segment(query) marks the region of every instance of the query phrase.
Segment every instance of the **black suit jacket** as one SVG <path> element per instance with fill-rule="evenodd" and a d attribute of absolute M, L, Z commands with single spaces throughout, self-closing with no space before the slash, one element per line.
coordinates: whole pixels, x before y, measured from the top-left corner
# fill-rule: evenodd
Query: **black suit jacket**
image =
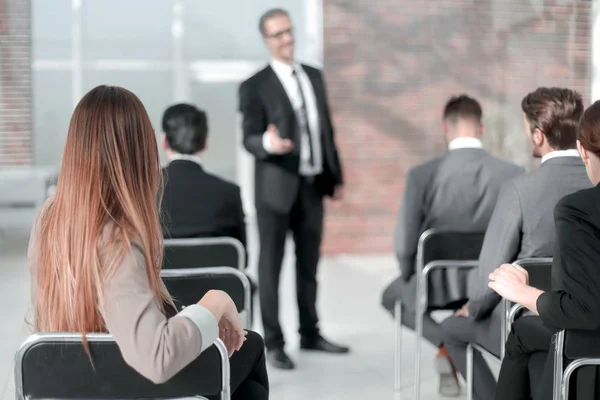
<path fill-rule="evenodd" d="M 300 180 L 299 170 L 300 160 L 300 136 L 299 127 L 294 110 L 282 84 L 271 66 L 268 66 L 241 84 L 239 91 L 239 105 L 243 118 L 243 128 L 244 146 L 255 158 L 255 200 L 257 208 L 266 207 L 282 212 L 288 212 L 295 202 Z M 320 193 L 325 196 L 332 196 L 336 186 L 343 184 L 342 169 L 334 139 L 334 130 L 332 125 L 323 76 L 319 70 L 302 64 L 302 66 L 313 87 L 316 99 L 321 131 L 321 143 L 323 151 L 323 173 L 315 178 L 315 183 Z M 268 154 L 262 146 L 262 137 L 269 124 L 274 124 L 278 129 L 282 137 L 293 141 L 294 147 L 293 152 L 283 155 Z"/>
<path fill-rule="evenodd" d="M 219 237 L 223 236 L 237 238 L 246 248 L 246 231 L 240 189 L 237 185 L 205 172 L 199 164 L 188 160 L 173 160 L 163 171 L 165 185 L 162 206 L 163 234 L 165 238 Z"/>
<path fill-rule="evenodd" d="M 556 205 L 554 213 L 556 229 L 556 238 L 552 271 L 552 291 L 542 294 L 537 301 L 537 310 L 546 325 L 554 329 L 583 330 L 600 330 L 600 185 L 590 189 L 583 190 L 564 197 Z"/>

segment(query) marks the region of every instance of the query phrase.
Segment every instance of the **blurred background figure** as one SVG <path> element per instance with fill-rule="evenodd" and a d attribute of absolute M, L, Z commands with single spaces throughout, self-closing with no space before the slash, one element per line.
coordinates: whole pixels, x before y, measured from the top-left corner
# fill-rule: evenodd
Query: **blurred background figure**
<path fill-rule="evenodd" d="M 329 196 L 338 201 L 342 198 L 343 177 L 335 140 L 323 78 L 319 70 L 300 63 L 294 58 L 294 38 L 292 22 L 287 11 L 280 9 L 272 9 L 263 14 L 259 21 L 259 30 L 271 54 L 271 60 L 268 66 L 244 82 L 239 91 L 245 148 L 255 157 L 255 200 L 260 241 L 259 272 L 259 291 L 268 361 L 277 368 L 294 369 L 294 363 L 284 351 L 285 340 L 279 321 L 279 282 L 288 231 L 292 231 L 295 244 L 297 298 L 302 349 L 334 353 L 347 353 L 349 348 L 331 343 L 320 334 L 316 307 L 317 291 L 317 269 L 319 262 L 324 213 L 323 196 Z"/>

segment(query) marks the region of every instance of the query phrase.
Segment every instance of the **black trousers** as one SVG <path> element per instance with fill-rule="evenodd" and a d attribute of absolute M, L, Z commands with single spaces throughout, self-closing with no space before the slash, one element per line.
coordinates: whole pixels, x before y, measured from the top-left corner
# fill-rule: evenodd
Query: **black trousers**
<path fill-rule="evenodd" d="M 260 240 L 259 273 L 259 296 L 267 349 L 283 348 L 285 342 L 279 320 L 279 280 L 288 230 L 292 232 L 295 243 L 296 265 L 296 286 L 300 325 L 300 334 L 306 341 L 318 337 L 318 318 L 316 308 L 317 284 L 316 276 L 319 259 L 323 227 L 323 199 L 314 184 L 302 178 L 296 200 L 289 213 L 280 213 L 266 207 L 257 206 L 257 217 Z"/>
<path fill-rule="evenodd" d="M 267 400 L 269 397 L 269 386 L 265 358 L 264 343 L 262 337 L 258 334 L 252 331 L 248 331 L 247 340 L 239 351 L 234 353 L 230 359 L 231 384 L 232 400 Z M 220 399 L 219 395 L 208 398 L 215 400 Z"/>
<path fill-rule="evenodd" d="M 552 345 L 552 337 L 556 332 L 543 325 L 541 318 L 537 316 L 526 316 L 518 319 L 513 323 L 511 332 L 507 340 L 505 348 L 505 354 L 500 371 L 496 394 L 496 400 L 528 400 L 532 398 L 536 400 L 543 400 L 552 399 L 554 359 Z M 530 371 L 529 366 L 531 357 L 538 352 L 547 353 L 546 362 L 538 379 L 531 376 L 537 371 Z M 531 386 L 537 388 L 536 393 L 531 393 Z"/>

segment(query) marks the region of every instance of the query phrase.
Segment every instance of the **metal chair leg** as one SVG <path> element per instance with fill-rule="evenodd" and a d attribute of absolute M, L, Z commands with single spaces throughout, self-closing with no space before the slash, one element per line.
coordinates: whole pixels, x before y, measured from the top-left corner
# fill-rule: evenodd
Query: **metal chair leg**
<path fill-rule="evenodd" d="M 559 331 L 554 337 L 555 350 L 554 359 L 554 371 L 553 394 L 553 400 L 561 400 L 562 396 L 562 391 L 564 388 L 562 384 L 563 378 L 563 357 L 564 335 L 564 331 Z"/>
<path fill-rule="evenodd" d="M 416 338 L 414 355 L 415 359 L 414 361 L 415 365 L 414 378 L 414 395 L 413 400 L 420 400 L 420 383 L 421 361 L 421 343 L 423 336 L 423 325 L 424 311 L 425 307 L 419 299 L 420 296 L 418 296 L 417 301 L 415 317 Z M 421 290 L 416 290 L 419 292 Z"/>
<path fill-rule="evenodd" d="M 401 327 L 401 321 L 402 305 L 400 300 L 397 300 L 395 304 L 394 311 L 394 323 L 395 321 L 394 337 L 395 350 L 394 357 L 394 391 L 400 391 L 401 387 L 401 353 L 402 349 L 401 334 L 402 336 Z"/>
<path fill-rule="evenodd" d="M 474 371 L 474 367 L 473 365 L 474 361 L 473 346 L 469 343 L 466 350 L 466 372 L 467 396 L 467 400 L 473 400 Z"/>

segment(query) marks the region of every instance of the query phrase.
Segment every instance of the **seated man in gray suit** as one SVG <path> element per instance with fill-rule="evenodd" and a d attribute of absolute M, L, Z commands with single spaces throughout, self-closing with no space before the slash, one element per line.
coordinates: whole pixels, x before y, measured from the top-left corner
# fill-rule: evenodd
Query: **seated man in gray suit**
<path fill-rule="evenodd" d="M 443 114 L 443 128 L 448 150 L 444 155 L 413 168 L 408 173 L 395 233 L 395 249 L 402 275 L 391 283 L 383 294 L 382 305 L 393 314 L 395 301 L 400 298 L 403 306 L 402 315 L 402 324 L 414 330 L 416 275 L 414 275 L 415 259 L 419 237 L 425 231 L 432 228 L 468 232 L 485 232 L 502 185 L 508 180 L 523 172 L 522 168 L 493 157 L 484 150 L 480 138 L 483 132 L 481 107 L 477 101 L 467 96 L 463 95 L 449 99 Z M 442 348 L 442 332 L 438 324 L 427 314 L 425 318 L 423 330 L 424 337 L 437 347 Z M 450 366 L 449 372 L 440 382 L 440 390 L 448 394 L 456 393 L 460 389 L 453 370 Z M 456 309 L 463 304 L 440 298 L 439 308 Z M 446 366 L 451 365 L 443 349 L 439 355 Z"/>
<path fill-rule="evenodd" d="M 553 88 L 540 88 L 525 97 L 522 102 L 524 117 L 525 131 L 530 143 L 533 157 L 541 158 L 541 166 L 534 171 L 511 180 L 502 190 L 486 233 L 480 257 L 480 267 L 471 272 L 468 285 L 470 301 L 452 317 L 443 322 L 444 342 L 451 359 L 464 377 L 466 369 L 466 347 L 469 342 L 475 342 L 499 356 L 500 347 L 502 311 L 499 305 L 501 297 L 487 287 L 490 273 L 501 264 L 532 257 L 553 257 L 555 233 L 553 210 L 559 199 L 571 193 L 591 186 L 583 163 L 576 148 L 576 137 L 578 122 L 584 110 L 580 94 L 569 89 Z M 496 385 L 495 380 L 482 356 L 475 351 L 474 364 L 474 394 L 477 399 L 494 399 Z"/>

